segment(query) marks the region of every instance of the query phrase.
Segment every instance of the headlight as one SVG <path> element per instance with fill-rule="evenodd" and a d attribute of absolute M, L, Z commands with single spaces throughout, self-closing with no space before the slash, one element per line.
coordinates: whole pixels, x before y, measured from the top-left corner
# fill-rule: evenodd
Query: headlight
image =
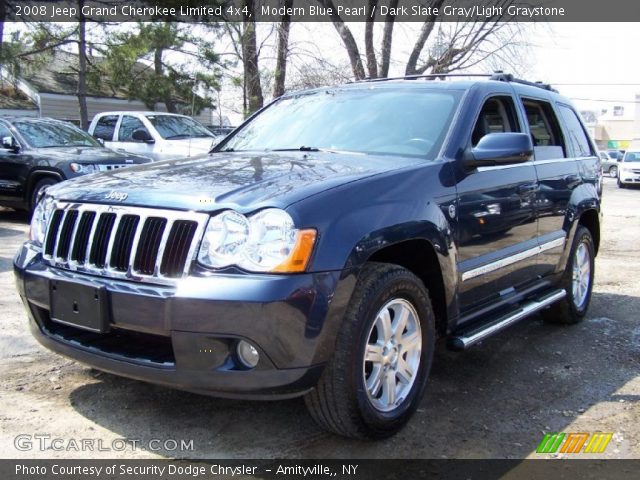
<path fill-rule="evenodd" d="M 263 210 L 248 218 L 234 211 L 228 210 L 210 219 L 205 232 L 198 256 L 198 261 L 207 267 L 219 268 L 234 265 L 250 271 L 265 272 L 300 272 L 305 270 L 311 255 L 317 232 L 312 229 L 302 230 L 296 229 L 292 219 L 285 211 L 272 208 Z"/>
<path fill-rule="evenodd" d="M 71 163 L 70 166 L 71 170 L 75 173 L 85 173 L 83 174 L 93 173 L 97 171 L 96 165 L 92 164 Z"/>
<path fill-rule="evenodd" d="M 202 263 L 206 265 L 218 268 L 234 264 L 238 259 L 243 251 L 249 237 L 249 221 L 242 215 L 230 210 L 211 218 L 208 223 L 203 239 L 199 254 L 198 260 Z"/>
<path fill-rule="evenodd" d="M 54 207 L 53 197 L 45 194 L 43 198 L 39 201 L 34 210 L 31 221 L 29 237 L 31 241 L 40 246 L 44 244 L 47 229 Z"/>

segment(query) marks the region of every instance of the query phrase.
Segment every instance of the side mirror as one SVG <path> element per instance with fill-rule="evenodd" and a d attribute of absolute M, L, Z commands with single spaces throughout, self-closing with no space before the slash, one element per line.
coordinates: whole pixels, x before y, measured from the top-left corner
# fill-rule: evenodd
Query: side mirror
<path fill-rule="evenodd" d="M 155 141 L 148 132 L 148 131 L 141 129 L 137 129 L 139 130 L 135 130 L 132 134 L 132 137 L 134 140 L 146 143 L 155 143 Z"/>
<path fill-rule="evenodd" d="M 16 153 L 20 150 L 20 146 L 15 140 L 12 136 L 7 136 L 2 138 L 2 148 L 13 152 Z"/>
<path fill-rule="evenodd" d="M 489 166 L 524 163 L 528 161 L 532 158 L 533 152 L 533 144 L 530 136 L 525 133 L 494 133 L 488 134 L 481 138 L 476 146 L 467 150 L 464 155 L 464 165 L 469 168 L 476 168 L 482 166 Z"/>
<path fill-rule="evenodd" d="M 105 140 L 103 138 L 99 137 L 94 137 L 99 144 L 104 147 L 105 145 Z"/>

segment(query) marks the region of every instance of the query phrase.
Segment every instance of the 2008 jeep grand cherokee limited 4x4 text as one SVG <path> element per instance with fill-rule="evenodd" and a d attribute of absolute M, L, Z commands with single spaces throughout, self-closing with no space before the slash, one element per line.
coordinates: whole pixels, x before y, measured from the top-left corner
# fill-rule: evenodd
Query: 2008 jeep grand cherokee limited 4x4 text
<path fill-rule="evenodd" d="M 549 322 L 574 323 L 583 319 L 590 301 L 600 234 L 601 169 L 595 148 L 571 103 L 547 86 L 500 74 L 479 78 L 432 77 L 363 82 L 284 95 L 252 117 L 204 158 L 167 161 L 73 180 L 50 188 L 42 197 L 33 216 L 30 237 L 14 259 L 18 289 L 30 316 L 31 331 L 44 346 L 101 370 L 190 391 L 226 397 L 266 399 L 303 396 L 313 417 L 325 428 L 346 436 L 380 438 L 397 432 L 417 408 L 426 386 L 437 336 L 443 338 L 452 349 L 464 349 L 537 311 Z"/>

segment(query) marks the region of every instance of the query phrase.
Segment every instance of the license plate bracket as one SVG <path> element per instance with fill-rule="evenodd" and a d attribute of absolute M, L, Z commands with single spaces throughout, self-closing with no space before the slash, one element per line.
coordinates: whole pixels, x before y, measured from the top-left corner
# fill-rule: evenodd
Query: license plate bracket
<path fill-rule="evenodd" d="M 89 284 L 52 280 L 50 284 L 50 317 L 52 321 L 79 328 L 99 333 L 106 333 L 109 329 L 107 290 L 103 287 L 97 287 Z"/>

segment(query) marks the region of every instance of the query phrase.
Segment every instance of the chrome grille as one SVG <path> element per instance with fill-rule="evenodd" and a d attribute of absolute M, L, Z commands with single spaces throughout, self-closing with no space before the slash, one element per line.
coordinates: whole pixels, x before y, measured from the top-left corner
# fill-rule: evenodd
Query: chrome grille
<path fill-rule="evenodd" d="M 43 258 L 51 265 L 59 268 L 109 277 L 157 283 L 171 283 L 187 274 L 197 251 L 198 245 L 208 218 L 207 214 L 146 208 L 70 203 L 58 203 L 50 220 L 45 243 Z"/>
<path fill-rule="evenodd" d="M 110 171 L 128 167 L 133 165 L 135 164 L 131 163 L 129 164 L 98 164 L 97 166 L 99 171 L 102 172 Z"/>

